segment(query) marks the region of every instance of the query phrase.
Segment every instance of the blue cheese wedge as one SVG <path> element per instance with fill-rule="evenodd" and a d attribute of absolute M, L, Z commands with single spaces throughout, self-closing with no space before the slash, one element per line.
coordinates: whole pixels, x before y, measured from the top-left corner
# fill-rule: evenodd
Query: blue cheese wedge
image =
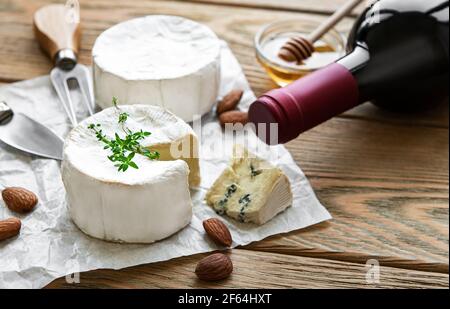
<path fill-rule="evenodd" d="M 293 199 L 289 180 L 282 170 L 272 165 L 268 162 L 251 153 L 246 149 L 238 145 L 234 150 L 234 156 L 229 167 L 226 168 L 215 182 L 206 195 L 206 202 L 210 206 L 220 215 L 226 215 L 241 222 L 250 222 L 261 225 L 268 221 L 291 205 Z"/>

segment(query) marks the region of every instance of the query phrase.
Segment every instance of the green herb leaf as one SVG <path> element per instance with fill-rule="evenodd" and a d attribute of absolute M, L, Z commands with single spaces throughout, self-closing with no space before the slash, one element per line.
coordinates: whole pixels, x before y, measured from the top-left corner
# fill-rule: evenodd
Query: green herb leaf
<path fill-rule="evenodd" d="M 121 123 L 125 123 L 127 121 L 129 114 L 127 113 L 122 113 L 119 115 L 119 119 L 118 122 Z"/>
<path fill-rule="evenodd" d="M 118 120 L 123 132 L 125 133 L 125 137 L 121 138 L 117 132 L 114 135 L 114 139 L 111 139 L 104 135 L 100 124 L 90 124 L 86 127 L 95 133 L 97 140 L 105 144 L 104 149 L 109 149 L 112 154 L 106 157 L 112 162 L 119 162 L 113 165 L 118 168 L 118 171 L 124 172 L 130 167 L 135 169 L 139 169 L 138 165 L 133 161 L 132 161 L 136 154 L 139 154 L 144 156 L 151 160 L 159 159 L 160 155 L 157 151 L 152 151 L 142 146 L 138 141 L 142 140 L 151 135 L 151 132 L 146 132 L 142 130 L 137 132 L 133 132 L 127 127 L 125 125 L 130 114 L 123 112 L 119 113 Z M 119 110 L 117 97 L 113 97 L 112 102 L 115 108 Z"/>
<path fill-rule="evenodd" d="M 135 162 L 131 161 L 130 163 L 129 161 L 129 166 L 130 166 L 136 169 L 140 169 L 139 168 Z"/>

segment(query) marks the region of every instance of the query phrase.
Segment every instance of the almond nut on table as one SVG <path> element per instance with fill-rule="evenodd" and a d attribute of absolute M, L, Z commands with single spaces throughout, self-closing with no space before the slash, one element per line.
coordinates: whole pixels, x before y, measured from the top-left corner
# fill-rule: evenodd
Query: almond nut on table
<path fill-rule="evenodd" d="M 38 202 L 37 196 L 32 192 L 26 189 L 19 187 L 10 187 L 2 190 L 2 197 L 7 207 L 12 211 L 20 213 L 26 213 L 32 211 Z"/>
<path fill-rule="evenodd" d="M 232 111 L 228 111 L 223 113 L 219 116 L 219 120 L 222 126 L 226 126 L 224 125 L 228 123 L 235 124 L 240 123 L 244 125 L 248 122 L 248 114 L 249 113 L 240 111 L 234 110 Z"/>
<path fill-rule="evenodd" d="M 205 281 L 216 281 L 224 279 L 230 276 L 233 270 L 233 265 L 231 259 L 227 255 L 220 253 L 215 253 L 202 259 L 197 265 L 195 272 L 198 278 Z"/>
<path fill-rule="evenodd" d="M 224 112 L 234 110 L 239 103 L 243 95 L 243 90 L 238 89 L 234 89 L 224 96 L 222 100 L 218 103 L 216 111 L 218 115 L 222 114 Z"/>
<path fill-rule="evenodd" d="M 3 240 L 13 237 L 19 234 L 21 227 L 21 222 L 19 219 L 15 218 L 8 218 L 10 219 L 2 220 L 0 222 L 0 241 Z"/>
<path fill-rule="evenodd" d="M 232 242 L 232 237 L 230 232 L 227 226 L 220 220 L 216 218 L 211 218 L 203 221 L 203 226 L 205 230 L 208 235 L 216 244 L 221 245 L 228 247 L 231 246 Z"/>

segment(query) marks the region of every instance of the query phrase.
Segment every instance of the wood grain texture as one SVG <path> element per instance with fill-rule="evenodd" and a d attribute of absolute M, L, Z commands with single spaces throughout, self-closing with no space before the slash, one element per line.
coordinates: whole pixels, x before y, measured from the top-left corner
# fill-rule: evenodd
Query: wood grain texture
<path fill-rule="evenodd" d="M 430 128 L 392 124 L 384 124 L 353 119 L 336 118 L 306 133 L 287 145 L 296 162 L 302 167 L 321 201 L 335 218 L 331 221 L 311 228 L 276 237 L 251 245 L 250 249 L 278 252 L 289 254 L 323 257 L 363 263 L 368 256 L 377 258 L 386 265 L 448 273 L 448 129 Z"/>
<path fill-rule="evenodd" d="M 197 279 L 194 273 L 195 266 L 204 255 L 198 255 L 180 258 L 170 261 L 132 267 L 118 271 L 106 270 L 98 270 L 80 274 L 80 284 L 67 284 L 64 278 L 59 279 L 51 283 L 47 288 L 176 288 L 182 286 L 186 288 L 229 288 L 233 289 L 252 288 L 447 288 L 449 283 L 449 274 L 438 274 L 384 267 L 380 266 L 380 284 L 366 284 L 366 277 L 367 269 L 365 265 L 301 257 L 292 257 L 286 255 L 235 249 L 229 254 L 234 264 L 234 271 L 231 277 L 222 281 L 213 283 L 203 282 Z"/>
<path fill-rule="evenodd" d="M 448 101 L 440 106 L 421 115 L 399 115 L 379 110 L 368 102 L 304 134 L 287 145 L 295 160 L 307 175 L 320 200 L 333 215 L 334 220 L 307 229 L 273 237 L 245 248 L 260 251 L 250 258 L 264 261 L 264 268 L 249 269 L 217 287 L 254 287 L 269 284 L 278 285 L 264 277 L 271 273 L 290 275 L 279 287 L 293 286 L 298 287 L 318 286 L 360 287 L 360 281 L 341 280 L 341 274 L 327 281 L 327 273 L 334 267 L 348 267 L 350 273 L 363 268 L 367 258 L 377 258 L 382 265 L 424 271 L 413 275 L 422 278 L 419 285 L 414 280 L 409 283 L 411 287 L 435 286 L 434 277 L 442 278 L 440 273 L 448 273 Z M 81 6 L 84 29 L 80 57 L 81 63 L 90 64 L 90 51 L 97 35 L 117 22 L 148 14 L 170 14 L 181 15 L 209 25 L 221 38 L 227 41 L 241 64 L 253 90 L 259 95 L 275 86 L 255 60 L 252 40 L 257 30 L 263 25 L 278 19 L 293 18 L 307 18 L 320 21 L 326 17 L 326 13 L 345 0 L 302 1 L 248 0 L 145 1 L 81 0 Z M 32 15 L 36 9 L 52 1 L 3 0 L 0 4 L 0 83 L 32 78 L 49 72 L 52 64 L 40 51 L 32 32 Z M 136 267 L 122 271 L 97 271 L 82 275 L 87 281 L 80 286 L 118 287 L 179 287 L 203 285 L 192 280 L 192 269 L 198 258 L 192 257 L 168 262 Z M 411 271 L 386 267 L 393 276 L 386 287 L 407 287 L 408 283 L 400 276 Z M 238 265 L 245 266 L 250 250 L 235 250 Z M 352 20 L 347 18 L 337 27 L 342 31 L 348 30 Z M 305 14 L 302 5 L 306 6 L 319 14 Z M 320 261 L 310 268 L 302 268 L 303 263 L 307 264 L 315 260 Z M 322 270 L 314 282 L 308 279 L 310 275 Z M 65 286 L 60 280 L 50 286 Z M 166 276 L 163 270 L 171 272 L 171 277 Z M 448 277 L 442 283 L 448 287 Z"/>
<path fill-rule="evenodd" d="M 409 126 L 425 126 L 443 128 L 449 128 L 449 104 L 448 99 L 426 111 L 418 113 L 405 114 L 392 112 L 381 109 L 370 103 L 366 103 L 356 107 L 350 111 L 343 114 L 340 116 L 347 118 L 354 118 L 385 123 L 398 124 Z"/>
<path fill-rule="evenodd" d="M 198 2 L 206 4 L 219 4 L 229 6 L 243 7 L 248 8 L 267 9 L 272 11 L 277 10 L 299 12 L 305 13 L 305 12 L 329 15 L 331 14 L 345 3 L 345 0 L 319 0 L 321 1 L 313 0 L 285 0 L 281 1 L 277 0 L 194 0 L 191 2 Z M 354 15 L 362 11 L 368 1 L 363 1 L 363 4 L 354 9 L 353 13 L 349 15 Z"/>

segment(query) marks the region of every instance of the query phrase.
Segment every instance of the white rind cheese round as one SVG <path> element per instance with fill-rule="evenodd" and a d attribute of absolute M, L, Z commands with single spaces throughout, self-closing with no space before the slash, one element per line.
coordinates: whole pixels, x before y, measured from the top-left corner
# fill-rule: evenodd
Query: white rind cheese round
<path fill-rule="evenodd" d="M 89 123 L 100 124 L 104 134 L 113 138 L 116 132 L 123 138 L 124 134 L 117 121 L 119 112 L 116 108 L 108 108 L 85 120 L 72 130 L 65 142 L 62 169 L 62 177 L 67 193 L 67 198 L 70 216 L 78 227 L 88 235 L 109 241 L 139 243 L 150 243 L 167 237 L 183 228 L 190 222 L 192 215 L 192 205 L 188 183 L 198 184 L 199 180 L 198 158 L 186 158 L 174 159 L 171 155 L 170 147 L 179 148 L 178 142 L 191 141 L 190 147 L 197 147 L 196 137 L 191 127 L 179 118 L 159 107 L 147 105 L 120 106 L 120 111 L 130 114 L 125 125 L 134 132 L 142 130 L 153 133 L 140 144 L 151 150 L 158 149 L 161 153 L 160 160 L 152 160 L 137 154 L 133 160 L 140 169 L 129 168 L 126 172 L 119 172 L 112 162 L 106 157 L 111 154 L 88 127 Z M 190 172 L 196 176 L 189 178 Z"/>
<path fill-rule="evenodd" d="M 220 79 L 220 41 L 214 33 L 208 27 L 182 17 L 159 15 L 151 15 L 120 23 L 103 32 L 97 39 L 94 45 L 92 53 L 93 58 L 94 86 L 96 103 L 103 108 L 111 106 L 111 97 L 115 96 L 124 104 L 143 104 L 148 103 L 161 106 L 188 122 L 192 121 L 195 115 L 202 115 L 210 111 L 217 99 Z"/>

